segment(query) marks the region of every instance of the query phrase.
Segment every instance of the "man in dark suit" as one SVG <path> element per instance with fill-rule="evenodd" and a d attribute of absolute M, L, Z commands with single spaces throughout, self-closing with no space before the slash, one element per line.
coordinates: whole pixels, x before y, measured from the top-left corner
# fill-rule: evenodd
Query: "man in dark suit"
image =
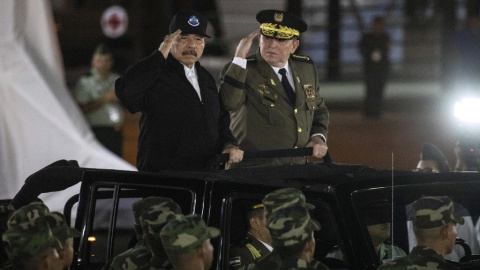
<path fill-rule="evenodd" d="M 260 24 L 260 28 L 241 40 L 237 47 L 234 60 L 225 66 L 221 75 L 220 96 L 225 109 L 231 112 L 231 124 L 232 132 L 237 138 L 242 149 L 246 151 L 259 151 L 313 147 L 313 157 L 322 158 L 326 153 L 328 148 L 326 143 L 329 119 L 329 114 L 324 101 L 319 92 L 319 79 L 315 65 L 309 57 L 294 54 L 299 45 L 299 39 L 300 33 L 306 31 L 308 25 L 300 18 L 287 12 L 275 10 L 262 10 L 257 14 L 256 19 Z M 300 157 L 296 158 L 279 158 L 246 160 L 238 166 L 265 165 L 303 164 L 307 159 Z M 253 41 L 257 36 L 259 40 L 259 50 L 253 55 L 247 57 Z"/>
<path fill-rule="evenodd" d="M 218 92 L 214 79 L 210 73 L 197 62 L 202 56 L 205 44 L 207 21 L 202 15 L 194 11 L 183 11 L 176 14 L 172 20 L 169 28 L 170 34 L 166 36 L 159 49 L 141 61 L 128 68 L 124 75 L 117 80 L 115 85 L 116 93 L 120 101 L 131 113 L 142 112 L 140 123 L 140 132 L 137 159 L 137 167 L 140 171 L 181 170 L 203 170 L 211 156 L 222 152 L 230 155 L 229 163 L 242 161 L 243 151 L 238 148 L 236 140 L 229 128 L 230 120 L 227 112 L 220 107 Z"/>

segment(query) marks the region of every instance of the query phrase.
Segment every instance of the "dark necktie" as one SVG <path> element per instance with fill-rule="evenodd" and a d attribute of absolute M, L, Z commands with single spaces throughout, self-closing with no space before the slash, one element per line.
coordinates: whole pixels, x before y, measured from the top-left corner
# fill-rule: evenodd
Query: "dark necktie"
<path fill-rule="evenodd" d="M 279 72 L 282 76 L 281 82 L 282 80 L 282 85 L 290 101 L 293 106 L 295 105 L 295 99 L 296 101 L 295 93 L 291 85 L 290 84 L 286 75 L 286 70 L 287 69 L 283 68 L 279 70 Z"/>

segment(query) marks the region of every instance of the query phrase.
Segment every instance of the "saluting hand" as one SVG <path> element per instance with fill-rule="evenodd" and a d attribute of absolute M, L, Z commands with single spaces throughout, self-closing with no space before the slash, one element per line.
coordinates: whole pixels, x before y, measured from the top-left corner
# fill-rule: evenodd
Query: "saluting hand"
<path fill-rule="evenodd" d="M 179 29 L 174 32 L 166 36 L 165 36 L 164 40 L 160 45 L 158 50 L 162 53 L 165 59 L 167 58 L 173 43 L 180 35 L 181 34 L 181 30 Z"/>
<path fill-rule="evenodd" d="M 247 56 L 248 52 L 249 52 L 254 39 L 260 35 L 260 29 L 258 29 L 251 33 L 240 41 L 236 49 L 235 56 L 235 57 L 239 57 L 245 59 Z"/>

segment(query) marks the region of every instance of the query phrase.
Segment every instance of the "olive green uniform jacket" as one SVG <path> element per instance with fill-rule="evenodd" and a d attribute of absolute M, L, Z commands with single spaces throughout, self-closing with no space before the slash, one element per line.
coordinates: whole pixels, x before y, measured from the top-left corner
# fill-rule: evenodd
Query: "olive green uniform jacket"
<path fill-rule="evenodd" d="M 329 114 L 323 98 L 319 94 L 319 80 L 315 65 L 308 57 L 292 55 L 288 61 L 295 85 L 296 102 L 295 107 L 291 105 L 279 79 L 272 68 L 261 56 L 259 51 L 247 58 L 247 69 L 230 63 L 225 66 L 221 74 L 220 95 L 224 108 L 230 112 L 231 120 L 230 127 L 234 135 L 238 140 L 241 149 L 248 152 L 281 149 L 304 148 L 313 134 L 320 133 L 327 137 L 329 118 Z M 266 165 L 305 164 L 305 159 L 301 157 L 296 158 L 255 159 L 242 161 L 238 166 Z"/>

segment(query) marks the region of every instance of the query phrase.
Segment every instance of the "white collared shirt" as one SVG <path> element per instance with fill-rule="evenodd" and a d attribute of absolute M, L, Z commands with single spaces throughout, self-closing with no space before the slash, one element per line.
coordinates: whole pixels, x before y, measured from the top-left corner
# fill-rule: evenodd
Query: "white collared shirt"
<path fill-rule="evenodd" d="M 278 72 L 281 68 L 285 68 L 286 69 L 286 73 L 288 80 L 294 91 L 295 93 L 295 85 L 293 79 L 292 72 L 291 74 L 290 68 L 287 60 L 287 62 L 284 67 L 275 67 L 271 66 L 281 82 L 282 78 L 282 75 L 279 73 Z M 232 63 L 236 64 L 244 69 L 246 69 L 247 61 L 246 59 L 238 57 L 234 57 Z"/>
<path fill-rule="evenodd" d="M 183 65 L 184 67 L 185 74 L 187 78 L 192 85 L 196 91 L 199 97 L 200 101 L 202 101 L 202 99 L 199 85 L 198 81 L 198 77 L 196 71 L 195 66 L 191 67 L 193 68 L 188 68 L 187 66 Z"/>

